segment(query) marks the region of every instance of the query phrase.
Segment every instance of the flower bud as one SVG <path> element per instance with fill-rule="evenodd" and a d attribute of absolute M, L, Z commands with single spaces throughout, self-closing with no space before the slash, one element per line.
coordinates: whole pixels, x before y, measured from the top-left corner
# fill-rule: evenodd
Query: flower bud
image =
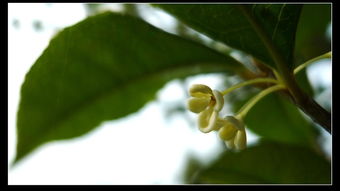
<path fill-rule="evenodd" d="M 233 126 L 239 130 L 243 130 L 244 128 L 244 123 L 240 120 L 237 118 L 233 116 L 226 116 L 224 119 L 233 124 Z"/>
<path fill-rule="evenodd" d="M 232 124 L 227 121 L 223 127 L 219 130 L 219 135 L 222 140 L 227 141 L 235 137 L 235 136 L 237 132 L 237 128 L 235 128 L 233 124 Z"/>
<path fill-rule="evenodd" d="M 207 86 L 202 84 L 195 84 L 191 86 L 189 90 L 189 94 L 194 97 L 201 97 L 212 96 L 213 94 L 213 93 L 210 87 Z"/>
<path fill-rule="evenodd" d="M 235 147 L 234 140 L 234 136 L 233 138 L 227 141 L 224 141 L 225 145 L 230 149 L 234 149 Z"/>
<path fill-rule="evenodd" d="M 235 146 L 238 150 L 242 150 L 246 148 L 247 141 L 246 134 L 245 130 L 241 130 L 237 131 L 234 142 Z"/>
<path fill-rule="evenodd" d="M 189 98 L 187 102 L 187 106 L 189 110 L 195 113 L 199 113 L 203 111 L 209 104 L 210 103 L 210 99 L 204 98 L 197 98 L 193 97 L 195 98 Z"/>

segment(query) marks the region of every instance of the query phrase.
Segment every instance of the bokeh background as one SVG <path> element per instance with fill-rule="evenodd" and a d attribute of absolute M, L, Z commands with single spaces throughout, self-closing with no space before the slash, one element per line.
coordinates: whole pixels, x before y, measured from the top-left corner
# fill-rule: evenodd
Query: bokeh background
<path fill-rule="evenodd" d="M 173 17 L 162 11 L 145 4 L 125 4 L 113 3 L 109 4 L 39 3 L 9 3 L 8 8 L 8 120 L 8 184 L 180 184 L 184 183 L 191 168 L 207 165 L 226 149 L 222 142 L 215 133 L 205 134 L 201 133 L 196 127 L 196 115 L 185 110 L 185 101 L 188 87 L 195 83 L 204 83 L 216 90 L 225 87 L 226 77 L 218 74 L 200 75 L 193 76 L 182 80 L 178 79 L 168 82 L 157 94 L 157 99 L 149 103 L 137 112 L 117 120 L 105 122 L 99 127 L 84 136 L 75 139 L 48 143 L 39 148 L 16 166 L 11 169 L 10 164 L 13 160 L 15 155 L 16 135 L 16 115 L 20 98 L 20 88 L 29 69 L 47 46 L 51 38 L 60 30 L 67 26 L 73 25 L 91 15 L 108 10 L 128 13 L 142 18 L 153 25 L 171 33 L 184 35 L 211 46 L 223 46 L 177 22 Z M 331 87 L 332 81 L 331 64 L 329 60 L 323 60 L 308 67 L 307 74 L 312 86 L 319 93 L 314 97 L 321 105 L 327 108 L 331 108 Z M 331 136 L 322 130 L 320 140 L 326 153 L 331 157 Z M 248 144 L 254 144 L 259 138 L 248 130 Z M 331 39 L 331 24 L 325 33 Z M 233 75 L 228 78 L 230 83 L 237 80 Z"/>

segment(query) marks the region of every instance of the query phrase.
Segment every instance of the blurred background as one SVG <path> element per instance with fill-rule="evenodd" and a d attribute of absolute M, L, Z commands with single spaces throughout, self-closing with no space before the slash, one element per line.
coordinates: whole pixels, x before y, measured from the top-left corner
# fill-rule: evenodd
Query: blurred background
<path fill-rule="evenodd" d="M 205 166 L 215 159 L 226 149 L 223 143 L 215 133 L 203 134 L 196 127 L 196 115 L 189 112 L 185 109 L 185 101 L 188 96 L 187 89 L 191 84 L 203 83 L 214 89 L 223 90 L 226 84 L 232 84 L 238 81 L 238 77 L 215 74 L 198 75 L 187 78 L 170 81 L 157 93 L 157 99 L 149 103 L 137 112 L 117 120 L 105 122 L 99 127 L 84 136 L 75 139 L 48 143 L 39 148 L 17 165 L 10 169 L 10 163 L 14 160 L 16 141 L 16 115 L 20 98 L 20 88 L 29 69 L 47 46 L 51 38 L 60 30 L 67 26 L 73 25 L 91 15 L 108 10 L 127 13 L 141 18 L 151 24 L 168 32 L 180 35 L 222 50 L 227 50 L 224 46 L 186 27 L 171 16 L 160 10 L 145 4 L 121 4 L 117 3 L 107 4 L 39 3 L 9 3 L 8 8 L 8 121 L 8 184 L 182 184 L 186 182 L 191 170 L 198 166 Z M 308 67 L 307 75 L 315 92 L 315 98 L 321 105 L 329 110 L 331 109 L 331 87 L 332 81 L 331 64 L 330 60 L 322 60 Z M 331 157 L 331 136 L 322 130 L 320 142 L 327 155 Z M 255 144 L 258 139 L 257 135 L 248 130 L 248 145 Z M 331 40 L 331 24 L 324 34 Z M 226 113 L 231 112 L 226 108 Z M 236 52 L 235 57 L 240 56 Z"/>

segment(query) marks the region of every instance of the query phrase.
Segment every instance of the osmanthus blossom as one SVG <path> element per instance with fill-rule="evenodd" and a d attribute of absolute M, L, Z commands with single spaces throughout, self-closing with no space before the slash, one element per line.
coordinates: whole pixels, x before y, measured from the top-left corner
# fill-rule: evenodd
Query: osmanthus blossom
<path fill-rule="evenodd" d="M 222 125 L 219 120 L 219 113 L 224 105 L 224 100 L 223 96 L 220 91 L 215 90 L 211 90 L 208 86 L 200 84 L 195 84 L 190 88 L 189 92 L 192 97 L 188 99 L 188 106 L 189 110 L 195 113 L 198 113 L 198 120 L 199 130 L 205 133 L 210 132 L 214 130 L 218 130 Z"/>
<path fill-rule="evenodd" d="M 244 125 L 241 120 L 231 116 L 228 116 L 224 118 L 219 118 L 219 113 L 222 109 L 224 105 L 224 101 L 223 94 L 217 90 L 213 90 L 209 87 L 205 85 L 201 84 L 195 84 L 189 89 L 189 93 L 192 97 L 188 99 L 187 105 L 189 110 L 195 113 L 198 113 L 198 126 L 200 131 L 204 133 L 208 133 L 212 131 L 219 131 L 219 134 L 229 148 L 244 149 L 246 146 L 246 135 Z"/>
<path fill-rule="evenodd" d="M 225 144 L 230 148 L 235 148 L 239 150 L 242 150 L 246 148 L 247 139 L 245 129 L 244 123 L 242 121 L 238 116 L 234 117 L 235 116 L 226 116 L 223 121 L 224 122 L 223 126 L 219 129 L 219 135 L 222 140 L 224 140 Z"/>

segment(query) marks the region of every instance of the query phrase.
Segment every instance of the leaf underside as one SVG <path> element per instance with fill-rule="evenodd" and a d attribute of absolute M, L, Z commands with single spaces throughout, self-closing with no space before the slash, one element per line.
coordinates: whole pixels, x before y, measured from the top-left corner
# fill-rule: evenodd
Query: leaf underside
<path fill-rule="evenodd" d="M 246 4 L 242 5 L 234 4 L 156 4 L 155 6 L 159 7 L 173 15 L 184 23 L 196 30 L 205 34 L 213 39 L 220 41 L 233 48 L 243 51 L 257 58 L 270 66 L 275 68 L 276 66 L 264 43 L 249 20 L 239 6 L 243 6 L 250 10 L 251 16 L 263 30 L 264 35 L 269 38 L 282 56 L 287 66 L 291 68 L 293 65 L 293 54 L 295 38 L 295 34 L 302 6 L 298 4 Z"/>
<path fill-rule="evenodd" d="M 21 97 L 17 119 L 17 133 L 18 139 L 15 163 L 44 143 L 54 140 L 69 139 L 83 135 L 95 128 L 103 121 L 117 119 L 137 111 L 146 103 L 154 98 L 156 92 L 168 81 L 174 78 L 208 72 L 223 72 L 230 73 L 239 71 L 244 68 L 235 60 L 200 44 L 167 33 L 148 24 L 140 19 L 115 13 L 107 12 L 99 15 L 90 17 L 79 23 L 63 30 L 52 39 L 49 45 L 35 63 L 27 74 L 21 89 Z"/>

